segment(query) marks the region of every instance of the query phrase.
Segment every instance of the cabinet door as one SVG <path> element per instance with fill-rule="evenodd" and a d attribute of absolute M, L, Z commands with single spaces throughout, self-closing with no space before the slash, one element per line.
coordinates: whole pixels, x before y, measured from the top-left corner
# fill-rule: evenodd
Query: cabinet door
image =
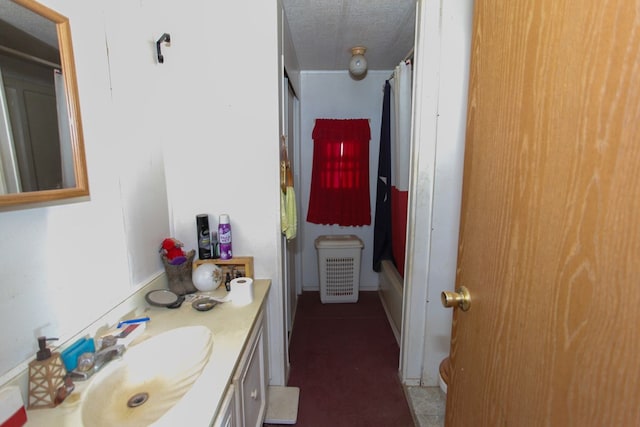
<path fill-rule="evenodd" d="M 256 338 L 250 351 L 248 360 L 238 380 L 239 418 L 242 427 L 257 427 L 262 426 L 266 410 L 266 390 L 265 357 L 263 331 L 263 327 L 261 323 Z"/>
<path fill-rule="evenodd" d="M 236 418 L 236 394 L 235 387 L 231 385 L 225 396 L 225 397 L 218 415 L 216 419 L 212 425 L 212 427 L 239 427 Z"/>

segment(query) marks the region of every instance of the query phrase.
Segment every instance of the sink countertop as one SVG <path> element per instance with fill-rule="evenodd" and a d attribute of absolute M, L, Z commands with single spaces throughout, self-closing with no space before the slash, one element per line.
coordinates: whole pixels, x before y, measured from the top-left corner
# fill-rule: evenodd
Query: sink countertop
<path fill-rule="evenodd" d="M 251 332 L 260 312 L 264 306 L 271 281 L 257 278 L 254 282 L 254 301 L 245 307 L 238 307 L 229 302 L 219 304 L 209 311 L 200 312 L 192 308 L 189 297 L 178 309 L 147 306 L 143 313 L 152 319 L 147 323 L 144 333 L 130 344 L 132 346 L 150 337 L 177 327 L 200 325 L 210 328 L 213 335 L 213 347 L 208 363 L 192 387 L 178 403 L 156 422 L 153 426 L 168 426 L 183 425 L 187 421 L 189 426 L 209 426 L 216 416 Z M 84 382 L 75 381 L 75 390 L 57 408 L 27 410 L 27 427 L 71 427 L 82 426 L 81 403 L 86 391 L 93 379 L 100 376 L 100 371 L 92 378 Z M 193 295 L 211 295 L 215 297 L 223 297 L 227 295 L 226 289 L 222 286 L 211 292 L 198 292 Z"/>

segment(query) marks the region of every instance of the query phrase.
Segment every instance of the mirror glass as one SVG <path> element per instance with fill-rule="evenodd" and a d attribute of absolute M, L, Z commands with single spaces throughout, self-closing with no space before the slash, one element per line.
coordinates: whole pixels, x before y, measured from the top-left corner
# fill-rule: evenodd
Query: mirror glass
<path fill-rule="evenodd" d="M 0 206 L 19 205 L 27 203 L 46 202 L 89 195 L 73 52 L 69 22 L 66 17 L 32 0 L 0 0 Z"/>

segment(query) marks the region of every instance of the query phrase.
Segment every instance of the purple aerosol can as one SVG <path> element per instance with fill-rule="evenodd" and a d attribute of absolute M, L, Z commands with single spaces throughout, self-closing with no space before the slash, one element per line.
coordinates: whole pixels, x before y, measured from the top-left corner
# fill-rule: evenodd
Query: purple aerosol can
<path fill-rule="evenodd" d="M 232 252 L 232 235 L 230 222 L 229 215 L 225 214 L 221 214 L 219 217 L 218 234 L 219 248 L 219 252 L 220 259 L 225 260 L 231 259 L 233 255 Z"/>

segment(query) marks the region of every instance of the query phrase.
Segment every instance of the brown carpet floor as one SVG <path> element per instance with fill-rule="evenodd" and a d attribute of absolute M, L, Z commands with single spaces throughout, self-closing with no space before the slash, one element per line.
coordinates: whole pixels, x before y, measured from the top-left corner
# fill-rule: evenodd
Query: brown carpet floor
<path fill-rule="evenodd" d="M 321 304 L 319 292 L 304 292 L 299 298 L 291 340 L 290 351 L 291 372 L 288 385 L 300 387 L 300 396 L 297 426 L 304 427 L 410 427 L 415 425 L 398 376 L 399 349 L 378 296 L 377 292 L 360 292 L 358 303 L 347 303 Z"/>

